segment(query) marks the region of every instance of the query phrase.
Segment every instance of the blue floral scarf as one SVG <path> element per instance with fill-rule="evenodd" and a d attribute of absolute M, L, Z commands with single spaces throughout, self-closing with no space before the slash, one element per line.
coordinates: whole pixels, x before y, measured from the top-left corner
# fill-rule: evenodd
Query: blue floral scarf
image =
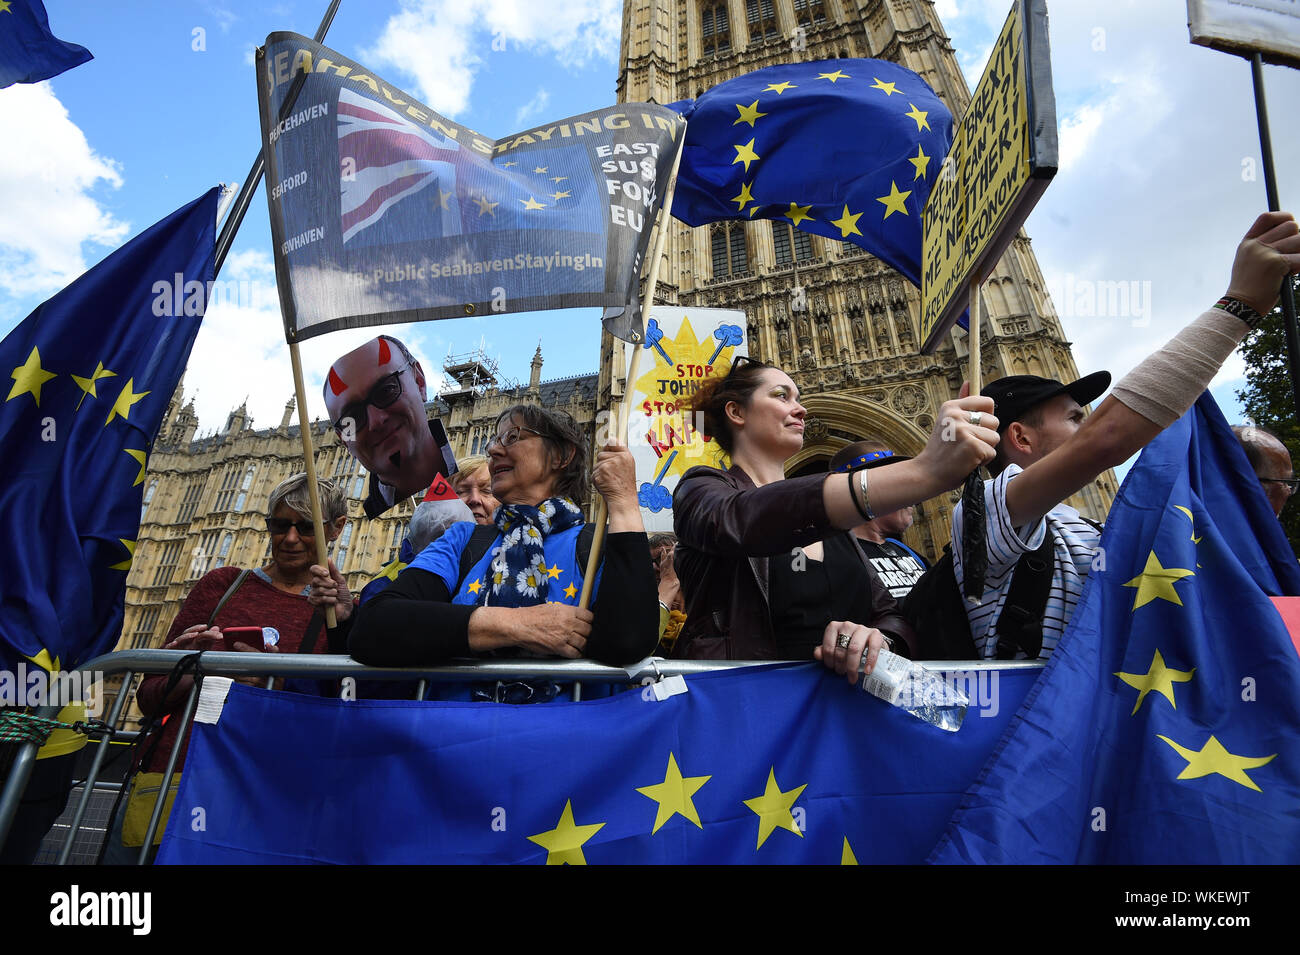
<path fill-rule="evenodd" d="M 583 523 L 582 512 L 571 499 L 552 496 L 536 507 L 514 504 L 502 504 L 495 514 L 494 523 L 503 535 L 502 543 L 494 550 L 490 567 L 490 586 L 483 588 L 479 595 L 479 604 L 510 607 L 534 606 L 546 603 L 549 593 L 544 544 L 545 537 Z"/>

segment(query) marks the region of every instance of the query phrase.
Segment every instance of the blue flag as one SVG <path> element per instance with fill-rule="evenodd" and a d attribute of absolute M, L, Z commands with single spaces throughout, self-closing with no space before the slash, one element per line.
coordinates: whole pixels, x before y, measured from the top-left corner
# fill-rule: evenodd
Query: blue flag
<path fill-rule="evenodd" d="M 1095 566 L 1069 628 L 977 785 L 967 794 L 932 862 L 1161 864 L 1300 863 L 1300 661 L 1270 596 L 1300 592 L 1298 565 L 1245 457 L 1208 393 L 1191 410 L 1150 444 L 1128 476 L 1109 515 Z"/>
<path fill-rule="evenodd" d="M 51 32 L 46 12 L 41 0 L 5 0 L 0 6 L 0 89 L 19 83 L 36 83 L 50 78 L 92 59 L 92 54 L 81 46 L 60 40 Z"/>
<path fill-rule="evenodd" d="M 848 59 L 777 65 L 719 84 L 696 100 L 672 105 L 689 120 L 672 213 L 691 226 L 731 219 L 767 218 L 786 222 L 803 231 L 856 244 L 886 262 L 920 287 L 922 211 L 953 138 L 952 114 L 918 75 L 890 61 Z"/>
<path fill-rule="evenodd" d="M 159 863 L 366 863 L 461 862 L 542 863 L 765 863 L 918 862 L 929 852 L 1038 670 L 985 670 L 962 682 L 973 702 L 958 733 L 944 732 L 880 701 L 813 664 L 718 671 L 686 678 L 685 691 L 659 700 L 649 686 L 598 700 L 540 705 L 323 699 L 231 685 L 216 723 L 197 723 Z M 204 827 L 190 825 L 202 806 Z"/>
<path fill-rule="evenodd" d="M 0 633 L 0 661 L 11 673 L 24 657 L 50 669 L 69 668 L 112 649 L 121 631 L 126 577 L 136 545 L 147 454 L 186 362 L 200 323 L 212 274 L 217 189 L 213 189 L 129 242 L 34 311 L 0 343 L 0 372 L 10 384 L 0 405 Z"/>

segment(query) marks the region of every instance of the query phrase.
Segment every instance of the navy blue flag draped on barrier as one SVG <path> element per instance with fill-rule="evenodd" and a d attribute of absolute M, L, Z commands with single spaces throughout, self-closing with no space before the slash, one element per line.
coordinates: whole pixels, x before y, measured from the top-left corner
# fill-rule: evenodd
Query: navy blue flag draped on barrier
<path fill-rule="evenodd" d="M 880 60 L 846 59 L 771 66 L 722 83 L 695 100 L 671 105 L 689 120 L 672 211 L 677 218 L 693 226 L 730 219 L 765 218 L 787 223 L 799 230 L 858 245 L 899 271 L 919 288 L 921 271 L 922 210 L 953 139 L 953 116 L 919 75 L 894 63 Z M 715 244 L 715 278 L 719 256 L 732 256 L 726 272 L 747 270 L 744 248 Z"/>
<path fill-rule="evenodd" d="M 341 328 L 579 306 L 624 307 L 636 297 L 640 269 L 683 123 L 677 113 L 657 105 L 629 103 L 553 122 L 495 140 L 445 118 L 348 58 L 295 33 L 274 33 L 259 53 L 258 80 L 269 206 L 286 335 L 291 342 Z"/>
<path fill-rule="evenodd" d="M 214 189 L 136 237 L 35 310 L 0 343 L 0 374 L 9 378 L 0 411 L 0 662 L 9 673 L 25 658 L 48 669 L 69 668 L 112 649 L 121 632 L 125 585 L 139 526 L 147 454 L 187 360 L 204 311 L 213 264 L 218 189 Z"/>
<path fill-rule="evenodd" d="M 1300 661 L 1269 595 L 1300 594 L 1300 570 L 1255 475 L 1209 394 L 1147 447 L 1124 482 L 1106 524 L 1098 559 L 1069 628 L 979 783 L 967 794 L 932 862 L 1163 863 L 1300 863 Z"/>
<path fill-rule="evenodd" d="M 158 860 L 162 863 L 384 863 L 395 862 L 612 863 L 649 862 L 777 863 L 918 862 L 930 850 L 1039 669 L 983 671 L 961 680 L 973 702 L 958 733 L 943 732 L 869 696 L 816 664 L 724 670 L 686 678 L 687 691 L 660 701 L 637 689 L 601 700 L 533 706 L 323 699 L 232 685 L 216 724 L 196 723 L 180 789 Z"/>
<path fill-rule="evenodd" d="M 91 53 L 79 45 L 60 40 L 52 34 L 46 12 L 41 0 L 7 0 L 0 14 L 0 89 L 19 83 L 34 83 L 46 80 L 93 58 Z"/>

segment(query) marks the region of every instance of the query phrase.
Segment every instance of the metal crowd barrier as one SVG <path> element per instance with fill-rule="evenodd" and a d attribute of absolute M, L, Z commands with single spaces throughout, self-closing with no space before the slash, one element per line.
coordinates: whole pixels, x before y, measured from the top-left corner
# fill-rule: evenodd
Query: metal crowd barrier
<path fill-rule="evenodd" d="M 200 656 L 202 676 L 267 677 L 270 689 L 276 677 L 351 678 L 357 681 L 416 681 L 415 699 L 422 701 L 430 683 L 481 682 L 495 680 L 543 680 L 574 684 L 573 699 L 580 700 L 582 682 L 648 684 L 670 676 L 682 676 L 738 667 L 774 664 L 781 661 L 729 661 L 673 660 L 651 657 L 626 667 L 611 667 L 588 660 L 492 659 L 430 667 L 385 668 L 365 666 L 344 655 L 296 654 L 257 654 L 218 651 L 136 650 L 108 653 L 84 664 L 77 670 L 107 677 L 123 673 L 121 688 L 105 722 L 116 728 L 136 674 L 168 675 L 183 658 Z M 137 864 L 146 863 L 175 772 L 181 744 L 189 732 L 200 689 L 200 681 L 195 681 L 185 701 L 175 744 L 170 753 Z M 28 743 L 21 745 L 0 798 L 0 846 L 4 842 L 34 766 L 38 744 Z M 57 862 L 66 865 L 108 751 L 105 739 L 97 748 Z M 1042 669 L 1043 661 L 920 661 L 925 668 L 937 671 L 973 671 L 999 669 Z M 36 715 L 55 718 L 61 705 L 38 708 Z"/>

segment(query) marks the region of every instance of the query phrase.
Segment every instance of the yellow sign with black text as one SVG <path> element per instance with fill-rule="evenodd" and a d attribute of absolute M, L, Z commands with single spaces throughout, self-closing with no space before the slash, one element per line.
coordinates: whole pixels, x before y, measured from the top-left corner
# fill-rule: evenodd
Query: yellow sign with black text
<path fill-rule="evenodd" d="M 985 278 L 1014 236 L 1056 168 L 1056 125 L 1047 46 L 1046 13 L 1042 0 L 1020 0 L 1012 10 L 991 53 L 986 69 L 958 126 L 954 141 L 924 211 L 921 352 L 930 352 L 965 309 L 970 281 Z"/>

